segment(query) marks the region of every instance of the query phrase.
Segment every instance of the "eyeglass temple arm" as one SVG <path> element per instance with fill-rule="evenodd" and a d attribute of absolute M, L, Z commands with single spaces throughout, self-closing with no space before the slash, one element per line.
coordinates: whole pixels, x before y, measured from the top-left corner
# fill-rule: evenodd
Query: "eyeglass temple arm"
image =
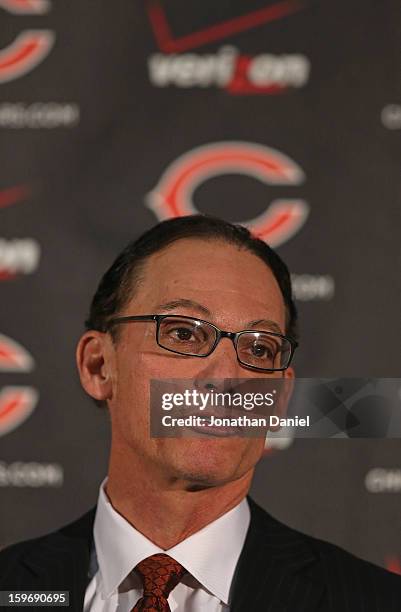
<path fill-rule="evenodd" d="M 153 321 L 151 320 L 157 321 L 159 315 L 132 315 L 128 316 L 116 317 L 109 320 L 105 325 L 105 330 L 108 330 L 112 326 L 117 324 L 124 323 L 131 321 Z"/>

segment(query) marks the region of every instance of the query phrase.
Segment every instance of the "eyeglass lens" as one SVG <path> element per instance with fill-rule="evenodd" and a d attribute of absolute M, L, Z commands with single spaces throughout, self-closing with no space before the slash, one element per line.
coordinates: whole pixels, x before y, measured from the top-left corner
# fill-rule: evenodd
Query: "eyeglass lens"
<path fill-rule="evenodd" d="M 209 324 L 201 321 L 183 318 L 173 317 L 160 320 L 158 340 L 159 344 L 167 349 L 179 352 L 183 354 L 190 354 L 202 356 L 207 355 L 215 343 L 216 337 L 216 330 Z"/>

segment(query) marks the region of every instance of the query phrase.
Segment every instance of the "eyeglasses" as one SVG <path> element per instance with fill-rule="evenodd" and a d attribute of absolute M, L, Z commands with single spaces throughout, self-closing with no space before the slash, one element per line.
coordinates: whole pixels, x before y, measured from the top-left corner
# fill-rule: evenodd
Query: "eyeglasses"
<path fill-rule="evenodd" d="M 214 351 L 222 338 L 228 338 L 232 340 L 239 363 L 249 368 L 268 371 L 282 371 L 288 368 L 291 362 L 295 349 L 299 345 L 296 341 L 279 333 L 253 330 L 245 330 L 238 332 L 224 331 L 207 321 L 187 316 L 154 314 L 150 315 L 126 316 L 113 318 L 105 325 L 105 331 L 118 324 L 124 323 L 150 321 L 156 322 L 156 342 L 161 348 L 178 354 L 196 357 L 207 357 Z"/>

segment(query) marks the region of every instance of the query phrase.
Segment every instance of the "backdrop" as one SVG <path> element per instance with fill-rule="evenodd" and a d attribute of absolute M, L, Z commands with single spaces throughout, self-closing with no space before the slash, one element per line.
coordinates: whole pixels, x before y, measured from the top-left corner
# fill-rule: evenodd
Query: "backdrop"
<path fill-rule="evenodd" d="M 156 0 L 150 1 L 0 0 L 0 290 L 1 294 L 0 363 L 0 546 L 47 532 L 80 515 L 96 501 L 98 487 L 107 470 L 109 427 L 107 413 L 96 408 L 80 389 L 74 363 L 74 349 L 99 278 L 123 246 L 159 220 L 199 211 L 246 224 L 278 250 L 292 271 L 301 322 L 301 344 L 295 364 L 300 377 L 400 377 L 400 143 L 401 111 L 399 46 L 401 30 L 398 0 L 307 1 L 289 0 Z M 401 469 L 400 440 L 303 440 L 267 453 L 257 470 L 252 492 L 255 499 L 278 518 L 299 529 L 334 542 L 367 559 L 399 572 L 401 559 L 400 522 Z"/>

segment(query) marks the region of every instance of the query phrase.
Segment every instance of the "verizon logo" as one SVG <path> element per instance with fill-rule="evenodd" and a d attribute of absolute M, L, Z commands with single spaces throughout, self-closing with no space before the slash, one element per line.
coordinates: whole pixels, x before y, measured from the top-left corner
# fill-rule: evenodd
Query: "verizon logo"
<path fill-rule="evenodd" d="M 174 54 L 155 53 L 148 58 L 149 80 L 155 87 L 163 87 L 174 86 L 180 88 L 197 88 L 215 87 L 225 89 L 231 93 L 274 93 L 291 88 L 300 88 L 307 83 L 310 71 L 310 61 L 302 54 L 290 54 L 276 55 L 265 53 L 254 56 L 243 55 L 233 46 L 223 46 L 215 54 L 198 54 L 194 53 Z"/>
<path fill-rule="evenodd" d="M 29 238 L 23 239 L 14 239 L 8 240 L 4 239 L 0 239 L 0 280 L 15 277 L 18 273 L 28 274 L 34 272 L 38 267 L 40 256 L 40 248 L 39 244 L 36 240 Z"/>

